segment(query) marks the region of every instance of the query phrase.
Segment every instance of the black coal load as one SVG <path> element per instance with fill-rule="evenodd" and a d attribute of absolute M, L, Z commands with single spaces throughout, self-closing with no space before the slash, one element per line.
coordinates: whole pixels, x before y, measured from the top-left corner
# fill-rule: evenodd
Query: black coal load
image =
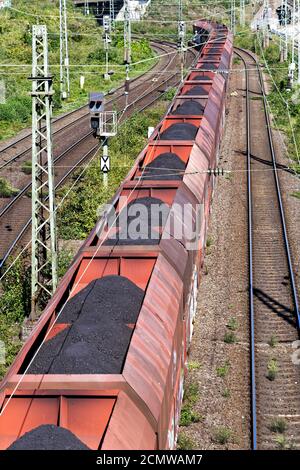
<path fill-rule="evenodd" d="M 201 70 L 202 69 L 209 70 L 216 70 L 218 67 L 219 66 L 213 63 L 204 63 L 200 65 Z"/>
<path fill-rule="evenodd" d="M 38 374 L 48 373 L 53 374 L 114 374 L 121 373 L 133 329 L 128 325 L 136 323 L 143 299 L 144 291 L 138 287 L 128 279 L 122 276 L 111 275 L 93 281 L 68 302 L 58 319 L 58 323 L 68 323 L 71 319 L 72 325 L 51 339 L 45 342 L 30 368 L 29 373 Z"/>
<path fill-rule="evenodd" d="M 203 115 L 205 107 L 201 104 L 194 100 L 187 100 L 181 105 L 176 108 L 176 110 L 172 111 L 173 116 L 174 115 Z"/>
<path fill-rule="evenodd" d="M 206 75 L 197 75 L 191 80 L 196 80 L 211 81 L 212 79 L 212 78 Z"/>
<path fill-rule="evenodd" d="M 207 95 L 208 93 L 206 89 L 202 86 L 200 85 L 198 85 L 193 87 L 186 92 L 185 91 L 184 95 L 189 95 L 187 96 L 194 95 Z"/>
<path fill-rule="evenodd" d="M 42 425 L 26 433 L 10 445 L 7 450 L 90 450 L 90 448 L 88 447 L 71 432 L 65 428 L 54 425 Z"/>
<path fill-rule="evenodd" d="M 145 167 L 143 172 L 142 179 L 161 180 L 181 180 L 183 177 L 183 173 L 185 169 L 185 164 L 175 153 L 168 152 L 161 154 Z"/>
<path fill-rule="evenodd" d="M 198 131 L 198 127 L 192 124 L 188 123 L 176 123 L 171 126 L 164 131 L 160 136 L 160 140 L 194 140 Z"/>
<path fill-rule="evenodd" d="M 151 245 L 159 243 L 160 237 L 158 227 L 162 227 L 165 225 L 169 212 L 169 206 L 160 199 L 151 197 L 145 197 L 136 199 L 130 202 L 126 208 L 122 210 L 114 225 L 117 229 L 116 235 L 105 240 L 104 245 Z M 157 215 L 157 217 L 153 217 L 154 211 Z"/>

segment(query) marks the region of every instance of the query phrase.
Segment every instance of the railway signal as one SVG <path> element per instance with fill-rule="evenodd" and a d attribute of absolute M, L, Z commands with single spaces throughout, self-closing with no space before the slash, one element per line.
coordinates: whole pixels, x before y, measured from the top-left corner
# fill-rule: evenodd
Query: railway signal
<path fill-rule="evenodd" d="M 104 186 L 107 187 L 108 181 L 108 173 L 110 170 L 110 161 L 108 147 L 109 137 L 115 136 L 117 132 L 117 115 L 116 111 L 105 111 L 104 93 L 91 92 L 89 98 L 89 109 L 91 117 L 91 128 L 92 128 L 94 137 L 98 138 L 102 144 L 102 149 L 103 149 L 100 162 L 100 168 L 103 175 Z"/>
<path fill-rule="evenodd" d="M 62 99 L 66 99 L 70 94 L 69 64 L 68 41 L 67 18 L 66 0 L 60 0 L 59 3 L 60 29 L 60 93 Z"/>
<path fill-rule="evenodd" d="M 52 77 L 49 73 L 48 64 L 48 53 L 47 28 L 43 25 L 33 25 L 32 30 L 32 122 L 32 275 L 31 298 L 31 319 L 36 318 L 38 311 L 38 302 L 42 296 L 48 298 L 54 293 L 57 285 L 57 245 L 56 232 L 54 178 L 51 124 L 53 91 L 52 86 Z"/>

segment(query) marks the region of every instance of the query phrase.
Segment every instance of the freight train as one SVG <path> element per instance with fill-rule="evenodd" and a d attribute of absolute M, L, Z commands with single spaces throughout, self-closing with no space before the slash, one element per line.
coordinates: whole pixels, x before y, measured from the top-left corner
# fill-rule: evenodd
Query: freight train
<path fill-rule="evenodd" d="M 129 173 L 78 253 L 28 339 L 2 382 L 0 392 L 0 449 L 174 449 L 176 445 L 188 353 L 192 337 L 197 301 L 197 294 L 206 241 L 206 233 L 215 181 L 214 171 L 217 167 L 219 149 L 225 118 L 226 92 L 233 51 L 232 35 L 224 25 L 202 20 L 194 24 L 194 35 L 206 39 L 195 41 L 200 49 L 198 59 L 181 85 L 165 116 L 153 132 Z"/>

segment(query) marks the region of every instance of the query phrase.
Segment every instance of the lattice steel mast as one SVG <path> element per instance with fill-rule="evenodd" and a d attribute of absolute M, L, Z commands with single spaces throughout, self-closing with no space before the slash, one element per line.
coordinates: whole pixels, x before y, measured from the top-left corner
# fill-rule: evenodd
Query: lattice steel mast
<path fill-rule="evenodd" d="M 129 0 L 124 0 L 124 60 L 125 64 L 130 64 L 131 62 L 131 14 L 129 6 Z"/>
<path fill-rule="evenodd" d="M 59 0 L 60 20 L 60 90 L 61 98 L 63 99 L 67 98 L 70 94 L 69 62 L 68 41 L 67 18 L 66 0 Z"/>
<path fill-rule="evenodd" d="M 45 25 L 34 25 L 32 29 L 32 146 L 32 293 L 31 318 L 37 317 L 38 309 L 38 301 L 42 296 L 47 298 L 52 295 L 57 285 L 57 251 L 54 191 L 54 179 L 51 130 L 52 98 L 52 78 L 49 74 L 48 61 L 47 30 Z"/>

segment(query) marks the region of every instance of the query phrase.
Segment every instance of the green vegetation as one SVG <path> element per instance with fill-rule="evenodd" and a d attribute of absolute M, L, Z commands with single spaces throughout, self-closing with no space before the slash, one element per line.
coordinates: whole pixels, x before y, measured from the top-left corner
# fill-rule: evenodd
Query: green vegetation
<path fill-rule="evenodd" d="M 184 433 L 183 432 L 179 432 L 177 442 L 177 450 L 192 450 L 196 448 L 196 445 L 194 441 Z"/>
<path fill-rule="evenodd" d="M 270 381 L 274 381 L 277 375 L 278 371 L 278 364 L 276 359 L 270 359 L 267 366 L 267 377 Z"/>
<path fill-rule="evenodd" d="M 18 352 L 22 344 L 19 338 L 21 323 L 30 310 L 30 269 L 23 261 L 19 259 L 3 279 L 1 287 L 0 308 L 0 341 L 4 342 L 5 350 L 5 364 L 0 364 L 0 379 L 2 378 Z"/>
<path fill-rule="evenodd" d="M 269 427 L 272 432 L 277 433 L 283 434 L 287 429 L 288 426 L 287 425 L 286 421 L 282 418 L 276 418 L 271 422 Z"/>
<path fill-rule="evenodd" d="M 276 437 L 275 441 L 277 445 L 278 449 L 284 450 L 289 448 L 288 444 L 288 440 L 287 440 L 286 436 L 282 435 Z"/>
<path fill-rule="evenodd" d="M 209 236 L 208 235 L 206 242 L 206 247 L 210 248 L 209 247 L 213 244 L 213 241 L 211 237 Z"/>
<path fill-rule="evenodd" d="M 296 198 L 300 199 L 300 191 L 296 191 L 291 194 L 291 195 Z"/>
<path fill-rule="evenodd" d="M 227 359 L 223 365 L 216 368 L 216 370 L 217 376 L 221 378 L 225 378 L 228 374 L 230 369 L 230 363 Z"/>
<path fill-rule="evenodd" d="M 2 177 L 0 177 L 0 197 L 4 198 L 8 198 L 16 195 L 19 191 L 11 186 L 11 184 L 6 180 Z"/>
<path fill-rule="evenodd" d="M 217 428 L 214 434 L 214 438 L 213 439 L 217 444 L 224 445 L 229 442 L 232 437 L 232 433 L 230 429 L 224 426 L 220 426 L 222 427 Z"/>
<path fill-rule="evenodd" d="M 147 132 L 148 126 L 152 126 L 157 124 L 165 111 L 168 102 L 160 102 L 159 104 L 141 114 L 135 114 L 125 122 L 119 129 L 118 135 L 110 140 L 110 150 L 111 170 L 108 177 L 108 189 L 104 187 L 98 158 L 93 161 L 88 167 L 80 181 L 76 183 L 76 187 L 71 191 L 58 214 L 58 223 L 60 238 L 65 239 L 85 239 L 88 234 L 95 224 L 98 217 L 99 208 L 111 198 L 131 167 L 135 159 L 144 146 L 147 141 Z M 58 192 L 58 198 L 63 197 L 72 185 L 72 181 Z M 73 180 L 77 178 L 78 173 L 73 176 Z"/>
<path fill-rule="evenodd" d="M 225 388 L 222 393 L 222 397 L 227 398 L 229 398 L 231 395 L 231 393 L 229 389 L 227 388 Z"/>
<path fill-rule="evenodd" d="M 235 333 L 231 331 L 229 332 L 225 332 L 224 338 L 224 342 L 228 344 L 232 344 L 236 342 L 237 339 Z"/>
<path fill-rule="evenodd" d="M 6 102 L 0 105 L 0 140 L 10 136 L 28 125 L 31 117 L 31 99 L 29 95 L 32 83 L 27 79 L 31 72 L 32 51 L 31 46 L 31 32 L 33 24 L 46 24 L 48 32 L 49 62 L 55 91 L 54 100 L 54 113 L 58 114 L 75 108 L 87 102 L 88 91 L 97 90 L 107 91 L 123 83 L 125 76 L 125 68 L 123 64 L 123 34 L 117 30 L 111 37 L 112 41 L 109 50 L 109 68 L 114 71 L 110 81 L 104 81 L 103 75 L 104 71 L 105 57 L 102 36 L 102 29 L 98 26 L 95 18 L 91 15 L 87 17 L 83 15 L 81 9 L 75 8 L 71 0 L 67 1 L 68 17 L 70 68 L 70 80 L 71 96 L 63 102 L 60 100 L 59 85 L 59 0 L 46 0 L 40 1 L 14 0 L 13 5 L 14 9 L 6 9 L 0 10 L 0 64 L 16 64 L 16 67 L 2 67 L 5 89 Z M 132 41 L 132 63 L 143 61 L 130 69 L 130 77 L 136 76 L 155 64 L 155 55 L 151 48 L 147 37 Z M 80 75 L 85 77 L 84 89 L 80 88 Z M 149 61 L 144 60 L 154 58 Z M 26 66 L 21 68 L 21 64 Z"/>
<path fill-rule="evenodd" d="M 199 370 L 201 367 L 201 363 L 197 361 L 189 361 L 187 366 L 189 371 Z"/>
<path fill-rule="evenodd" d="M 235 317 L 231 317 L 228 322 L 226 326 L 229 330 L 233 331 L 237 330 L 238 326 L 238 322 L 236 318 Z"/>
<path fill-rule="evenodd" d="M 32 160 L 28 160 L 23 163 L 21 168 L 24 173 L 27 174 L 31 174 L 32 172 Z"/>
<path fill-rule="evenodd" d="M 197 383 L 191 382 L 187 387 L 184 394 L 183 406 L 182 406 L 180 422 L 180 426 L 188 426 L 193 423 L 201 421 L 202 417 L 200 414 L 193 410 L 193 408 L 198 400 L 199 394 L 199 388 Z"/>
<path fill-rule="evenodd" d="M 271 348 L 275 348 L 278 343 L 277 337 L 275 335 L 271 335 L 270 339 L 269 339 L 268 343 Z"/>

